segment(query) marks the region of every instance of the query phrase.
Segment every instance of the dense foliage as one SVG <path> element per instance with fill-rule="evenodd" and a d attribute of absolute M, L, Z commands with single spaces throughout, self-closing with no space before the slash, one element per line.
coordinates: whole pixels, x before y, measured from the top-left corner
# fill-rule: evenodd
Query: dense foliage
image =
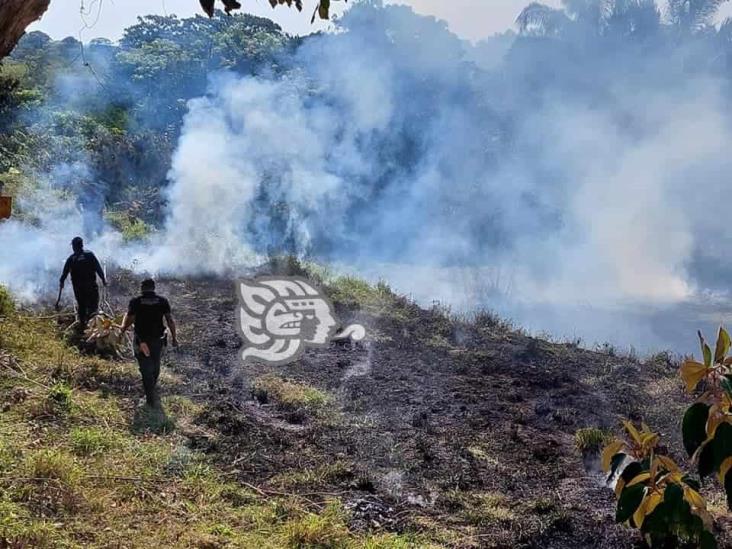
<path fill-rule="evenodd" d="M 143 219 L 159 221 L 161 209 L 159 191 L 163 187 L 188 100 L 205 93 L 209 76 L 216 71 L 227 69 L 250 74 L 263 70 L 270 74 L 276 71 L 279 56 L 296 42 L 270 20 L 243 15 L 210 19 L 200 16 L 182 20 L 172 16 L 139 17 L 139 23 L 127 29 L 118 46 L 101 37 L 85 45 L 71 37 L 56 42 L 38 30 L 27 34 L 0 68 L 0 181 L 13 194 L 22 188 L 21 179 L 51 178 L 55 187 L 69 190 L 78 197 L 80 207 L 95 210 L 104 205 L 126 210 Z"/>

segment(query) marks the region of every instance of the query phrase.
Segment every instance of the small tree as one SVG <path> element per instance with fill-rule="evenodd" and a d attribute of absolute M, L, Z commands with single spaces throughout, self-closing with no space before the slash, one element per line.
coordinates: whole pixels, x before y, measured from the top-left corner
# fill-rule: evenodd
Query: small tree
<path fill-rule="evenodd" d="M 602 467 L 609 474 L 608 482 L 617 476 L 615 487 L 617 502 L 616 521 L 638 529 L 651 547 L 675 547 L 685 543 L 691 543 L 704 549 L 717 547 L 712 532 L 713 521 L 700 490 L 700 483 L 680 468 L 674 460 L 660 452 L 658 448 L 660 437 L 643 423 L 640 430 L 629 421 L 623 423 L 628 437 L 614 440 L 605 447 L 602 454 Z M 720 327 L 714 354 L 699 332 L 703 362 L 688 360 L 681 365 L 680 374 L 690 394 L 701 388 L 701 393 L 684 414 L 682 426 L 683 444 L 701 479 L 715 473 L 726 492 L 728 506 L 732 508 L 732 358 L 727 356 L 731 344 L 729 334 Z"/>

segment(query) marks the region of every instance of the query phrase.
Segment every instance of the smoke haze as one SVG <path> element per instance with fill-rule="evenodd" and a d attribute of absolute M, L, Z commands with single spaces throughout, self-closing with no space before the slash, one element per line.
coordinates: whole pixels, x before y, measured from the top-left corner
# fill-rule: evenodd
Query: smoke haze
<path fill-rule="evenodd" d="M 357 4 L 338 22 L 339 32 L 306 38 L 296 52 L 281 60 L 287 69 L 279 76 L 212 75 L 206 95 L 190 101 L 170 171 L 165 226 L 146 249 L 119 248 L 119 236 L 102 225 L 94 246 L 139 270 L 180 274 L 233 274 L 259 263 L 271 253 L 291 252 L 375 279 L 382 278 L 426 304 L 438 298 L 461 310 L 486 305 L 537 331 L 649 348 L 667 347 L 686 351 L 687 328 L 724 320 L 729 309 L 727 283 L 732 266 L 726 244 L 730 240 L 726 195 L 732 140 L 729 112 L 728 46 L 722 33 L 685 34 L 671 25 L 642 19 L 631 9 L 600 25 L 571 10 L 560 31 L 543 24 L 527 26 L 520 37 L 499 37 L 474 46 L 453 35 L 442 22 L 416 15 L 408 7 Z M 0 226 L 0 243 L 24 241 L 26 252 L 0 267 L 0 279 L 14 286 L 45 267 L 27 256 L 39 254 L 57 263 L 61 235 L 65 255 L 70 226 L 83 228 L 83 216 L 76 208 L 52 219 L 72 219 L 59 227 L 45 221 L 30 229 L 15 221 Z M 649 2 L 628 3 L 647 10 Z M 479 63 L 493 55 L 499 62 Z M 70 208 L 63 200 L 52 208 Z"/>

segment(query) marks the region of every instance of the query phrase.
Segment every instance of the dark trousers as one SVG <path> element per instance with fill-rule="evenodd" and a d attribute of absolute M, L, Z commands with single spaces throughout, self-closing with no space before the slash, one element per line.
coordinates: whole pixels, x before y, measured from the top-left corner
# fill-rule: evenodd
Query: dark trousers
<path fill-rule="evenodd" d="M 158 403 L 156 387 L 160 372 L 160 366 L 163 348 L 163 339 L 156 339 L 146 342 L 150 351 L 150 356 L 145 356 L 139 348 L 140 341 L 135 337 L 134 345 L 135 356 L 137 360 L 142 379 L 146 400 L 149 405 L 153 406 Z"/>
<path fill-rule="evenodd" d="M 99 303 L 99 293 L 97 285 L 96 284 L 86 287 L 74 287 L 74 293 L 77 304 L 77 309 L 78 319 L 80 323 L 84 324 L 98 311 Z"/>

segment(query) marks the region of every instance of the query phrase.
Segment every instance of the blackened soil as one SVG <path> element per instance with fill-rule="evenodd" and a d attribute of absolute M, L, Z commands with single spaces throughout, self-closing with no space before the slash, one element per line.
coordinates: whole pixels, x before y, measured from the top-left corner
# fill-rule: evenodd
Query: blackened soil
<path fill-rule="evenodd" d="M 443 544 L 456 547 L 535 547 L 539 548 L 634 547 L 637 535 L 614 523 L 614 496 L 603 484 L 594 456 L 582 456 L 574 447 L 574 433 L 582 426 L 616 429 L 620 417 L 644 420 L 665 436 L 672 454 L 683 462 L 677 434 L 679 414 L 688 401 L 676 379 L 675 367 L 663 356 L 641 363 L 634 359 L 587 351 L 572 345 L 548 343 L 511 330 L 489 318 L 470 323 L 452 321 L 437 311 L 427 311 L 405 302 L 391 311 L 376 313 L 338 307 L 342 322 L 364 322 L 369 335 L 365 344 L 333 344 L 327 349 L 307 351 L 299 361 L 285 366 L 243 365 L 239 356 L 242 342 L 235 328 L 236 301 L 233 282 L 215 280 L 163 280 L 158 291 L 170 299 L 180 330 L 181 349 L 168 353 L 167 363 L 185 382 L 176 389 L 205 407 L 197 421 L 206 436 L 191 437 L 191 445 L 204 451 L 241 481 L 269 490 L 294 492 L 312 500 L 338 494 L 352 512 L 354 529 L 453 531 Z M 287 410 L 253 399 L 251 385 L 257 377 L 271 373 L 321 389 L 333 398 L 326 414 Z M 118 276 L 111 301 L 121 310 L 136 286 L 131 277 Z M 322 471 L 332 464 L 341 465 L 305 484 L 284 486 L 281 479 L 301 471 Z"/>

